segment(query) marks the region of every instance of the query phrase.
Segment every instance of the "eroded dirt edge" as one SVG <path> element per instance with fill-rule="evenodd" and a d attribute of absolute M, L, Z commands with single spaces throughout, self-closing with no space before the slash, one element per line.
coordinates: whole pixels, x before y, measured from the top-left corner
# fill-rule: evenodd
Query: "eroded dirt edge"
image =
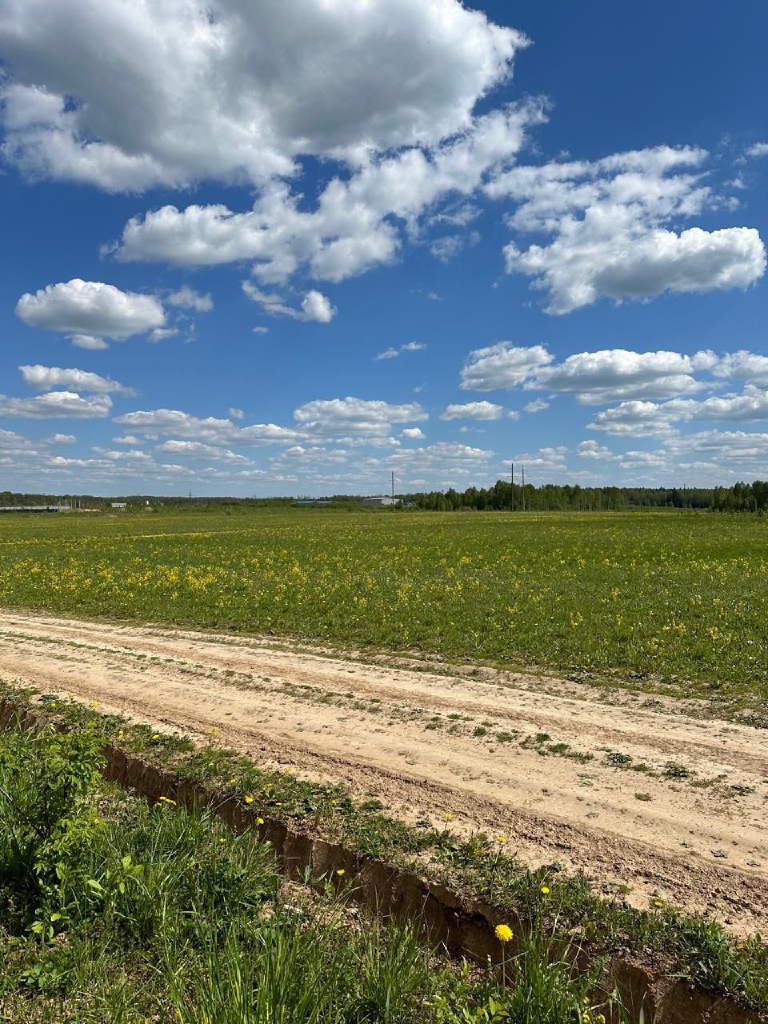
<path fill-rule="evenodd" d="M 684 705 L 620 691 L 605 692 L 551 679 L 468 669 L 444 673 L 336 657 L 251 638 L 232 638 L 193 632 L 84 622 L 9 612 L 0 614 L 0 677 L 85 701 L 99 700 L 102 709 L 209 741 L 215 728 L 218 742 L 273 766 L 288 767 L 300 777 L 343 783 L 355 797 L 379 797 L 389 813 L 409 821 L 427 820 L 464 834 L 482 830 L 527 865 L 557 864 L 567 871 L 581 870 L 606 893 L 619 892 L 641 908 L 657 897 L 690 911 L 714 917 L 739 936 L 768 930 L 768 732 L 689 712 Z"/>

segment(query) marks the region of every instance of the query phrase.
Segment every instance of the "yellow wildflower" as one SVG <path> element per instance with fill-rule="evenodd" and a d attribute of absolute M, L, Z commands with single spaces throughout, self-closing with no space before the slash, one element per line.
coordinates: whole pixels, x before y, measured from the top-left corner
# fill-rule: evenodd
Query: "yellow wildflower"
<path fill-rule="evenodd" d="M 498 924 L 495 929 L 495 936 L 503 943 L 510 941 L 513 937 L 513 931 L 507 924 Z"/>
<path fill-rule="evenodd" d="M 548 895 L 550 892 L 549 886 L 544 885 L 542 886 L 541 887 L 540 892 L 544 895 Z"/>
<path fill-rule="evenodd" d="M 255 801 L 254 800 L 253 796 L 249 795 L 245 795 L 244 800 L 246 804 L 251 804 Z"/>

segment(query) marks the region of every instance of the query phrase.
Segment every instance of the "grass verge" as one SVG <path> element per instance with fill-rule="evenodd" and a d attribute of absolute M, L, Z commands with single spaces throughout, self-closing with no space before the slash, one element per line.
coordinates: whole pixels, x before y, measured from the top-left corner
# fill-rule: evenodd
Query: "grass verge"
<path fill-rule="evenodd" d="M 415 923 L 395 922 L 386 927 L 360 914 L 338 876 L 312 888 L 280 882 L 270 848 L 252 830 L 233 837 L 210 809 L 190 811 L 166 799 L 152 806 L 102 781 L 104 734 L 96 717 L 63 733 L 51 723 L 37 730 L 7 732 L 0 740 L 0 1015 L 13 1024 L 68 1021 L 84 1024 L 134 1024 L 151 1021 L 204 1024 L 404 1024 L 419 1018 L 427 1024 L 524 1024 L 602 1024 L 627 1020 L 615 995 L 600 991 L 599 966 L 582 973 L 570 958 L 552 955 L 553 943 L 538 936 L 523 943 L 519 954 L 504 954 L 511 931 L 499 931 L 498 962 L 485 970 L 456 967 L 418 940 Z"/>
<path fill-rule="evenodd" d="M 670 975 L 689 980 L 704 990 L 729 996 L 761 1016 L 768 1017 L 768 949 L 758 935 L 744 942 L 734 941 L 716 922 L 686 916 L 659 900 L 645 912 L 629 906 L 618 894 L 610 900 L 593 892 L 585 876 L 567 877 L 555 863 L 530 872 L 519 865 L 499 838 L 478 834 L 463 842 L 446 830 L 411 827 L 384 814 L 378 801 L 355 802 L 338 786 L 302 782 L 290 774 L 266 771 L 253 762 L 217 745 L 215 734 L 207 747 L 198 748 L 186 737 L 155 732 L 142 725 L 130 725 L 118 716 L 103 716 L 95 708 L 45 695 L 35 698 L 36 707 L 76 732 L 92 731 L 102 743 L 114 744 L 155 765 L 170 769 L 181 778 L 204 784 L 216 798 L 237 798 L 257 826 L 265 820 L 281 820 L 312 835 L 334 842 L 362 857 L 376 857 L 417 872 L 464 895 L 486 901 L 530 934 L 546 935 L 562 944 L 577 942 L 593 961 L 623 953 L 665 964 Z M 3 686 L 0 694 L 22 709 L 33 705 L 33 693 Z"/>

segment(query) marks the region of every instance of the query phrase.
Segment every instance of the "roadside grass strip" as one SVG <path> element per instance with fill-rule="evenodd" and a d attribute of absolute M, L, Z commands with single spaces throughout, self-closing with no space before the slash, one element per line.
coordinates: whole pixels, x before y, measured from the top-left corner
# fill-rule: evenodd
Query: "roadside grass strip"
<path fill-rule="evenodd" d="M 203 786 L 213 810 L 235 806 L 247 832 L 235 837 L 206 812 L 190 818 L 206 851 L 191 856 L 189 874 L 177 884 L 187 893 L 185 910 L 166 909 L 158 885 L 137 909 L 113 911 L 114 926 L 142 942 L 163 931 L 162 915 L 184 919 L 183 941 L 173 944 L 204 967 L 194 975 L 203 989 L 217 978 L 222 986 L 250 998 L 260 972 L 245 965 L 242 942 L 263 947 L 263 937 L 224 929 L 219 895 L 209 889 L 219 869 L 201 870 L 212 850 L 248 849 L 249 863 L 263 865 L 260 841 L 279 825 L 327 843 L 344 855 L 328 870 L 321 886 L 330 901 L 354 895 L 357 874 L 368 864 L 382 862 L 416 875 L 469 901 L 481 901 L 512 934 L 489 936 L 495 968 L 504 963 L 512 994 L 488 975 L 479 983 L 474 968 L 445 974 L 473 1009 L 462 1017 L 450 993 L 423 995 L 418 1015 L 430 1020 L 468 1024 L 475 1021 L 599 1022 L 599 1013 L 614 1021 L 622 1020 L 617 1000 L 604 990 L 598 999 L 598 979 L 617 958 L 648 966 L 656 977 L 683 979 L 713 995 L 727 997 L 751 1011 L 738 1020 L 768 1020 L 768 949 L 759 935 L 737 942 L 714 921 L 686 916 L 662 899 L 653 899 L 647 911 L 630 907 L 618 892 L 609 898 L 595 894 L 584 875 L 569 876 L 554 863 L 531 872 L 515 861 L 513 837 L 478 834 L 461 840 L 447 828 L 413 827 L 387 815 L 378 800 L 355 801 L 338 785 L 303 782 L 289 773 L 265 770 L 250 760 L 220 746 L 214 729 L 207 746 L 197 746 L 187 737 L 161 732 L 68 700 L 3 684 L 0 691 L 6 711 L 28 712 L 100 750 L 112 748 L 162 771 L 173 783 L 152 808 L 129 812 L 152 825 L 121 825 L 119 816 L 98 807 L 89 824 L 68 826 L 55 850 L 72 848 L 75 867 L 59 868 L 55 859 L 48 865 L 45 884 L 33 900 L 34 883 L 27 878 L 24 900 L 14 891 L 7 905 L 18 908 L 12 932 L 22 945 L 37 942 L 44 961 L 56 945 L 68 913 L 82 914 L 79 901 L 103 909 L 122 883 L 127 892 L 145 884 L 154 838 L 132 847 L 135 836 L 154 834 L 155 821 L 182 820 L 183 793 Z M 510 1016 L 507 1003 L 542 970 L 541 987 L 555 992 L 556 987 L 544 970 L 549 959 L 557 965 L 566 1002 L 581 985 L 588 1002 L 551 1016 Z M 186 989 L 165 989 L 184 1022 L 273 1020 L 266 1016 L 218 1016 L 205 1010 L 182 1011 Z M 116 851 L 96 862 L 78 846 L 81 827 L 90 844 L 109 831 Z M 337 1016 L 329 1009 L 326 1016 L 294 1016 L 285 1020 L 351 1021 L 400 1020 L 397 1016 Z M 226 897 L 251 870 L 241 865 L 224 867 Z M 152 946 L 151 962 L 163 963 L 163 985 L 170 985 L 169 949 Z M 84 896 L 70 893 L 70 871 L 79 872 L 87 859 Z M 71 797 L 85 807 L 93 775 L 77 784 Z M 237 889 L 245 920 L 255 914 L 252 897 Z M 349 903 L 341 901 L 344 908 L 317 912 L 350 916 Z M 195 994 L 201 1008 L 216 994 Z M 202 895 L 195 891 L 203 873 L 206 877 Z M 140 878 L 130 876 L 136 865 L 144 865 Z M 186 959 L 175 976 L 188 976 Z M 592 966 L 586 973 L 575 972 L 575 964 Z M 210 957 L 225 957 L 216 968 Z M 10 732 L 0 740 L 8 750 Z M 283 921 L 284 910 L 269 912 Z M 46 864 L 35 852 L 33 863 Z M 384 946 L 375 955 L 387 959 Z"/>
<path fill-rule="evenodd" d="M 418 922 L 392 920 L 386 925 L 356 908 L 342 870 L 304 886 L 280 880 L 271 846 L 250 829 L 235 837 L 210 808 L 188 810 L 166 796 L 152 805 L 103 781 L 103 746 L 112 726 L 94 714 L 84 720 L 43 724 L 28 730 L 8 730 L 0 739 L 0 1012 L 8 1022 L 72 1021 L 107 1024 L 172 1021 L 187 1024 L 409 1024 L 415 1019 L 441 1024 L 537 1021 L 541 1024 L 620 1024 L 628 1020 L 617 994 L 600 990 L 601 964 L 584 971 L 550 939 L 536 933 L 508 952 L 513 933 L 507 924 L 496 928 L 496 957 L 483 968 L 455 964 L 418 938 Z M 299 795 L 292 785 L 284 795 Z"/>

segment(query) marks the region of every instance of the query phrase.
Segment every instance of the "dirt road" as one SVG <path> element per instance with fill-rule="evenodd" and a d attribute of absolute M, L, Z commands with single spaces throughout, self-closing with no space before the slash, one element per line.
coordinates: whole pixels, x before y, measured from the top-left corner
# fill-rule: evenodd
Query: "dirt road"
<path fill-rule="evenodd" d="M 617 691 L 594 690 L 557 680 L 472 669 L 436 671 L 360 656 L 339 657 L 262 640 L 67 620 L 0 612 L 0 677 L 84 700 L 99 700 L 103 708 L 204 740 L 215 725 L 219 742 L 305 777 L 343 783 L 357 796 L 378 795 L 390 812 L 411 821 L 425 818 L 463 833 L 482 829 L 531 866 L 556 861 L 566 870 L 580 869 L 609 893 L 627 885 L 629 901 L 646 908 L 652 896 L 717 918 L 736 934 L 768 931 L 768 732 L 698 715 L 694 706 Z"/>

